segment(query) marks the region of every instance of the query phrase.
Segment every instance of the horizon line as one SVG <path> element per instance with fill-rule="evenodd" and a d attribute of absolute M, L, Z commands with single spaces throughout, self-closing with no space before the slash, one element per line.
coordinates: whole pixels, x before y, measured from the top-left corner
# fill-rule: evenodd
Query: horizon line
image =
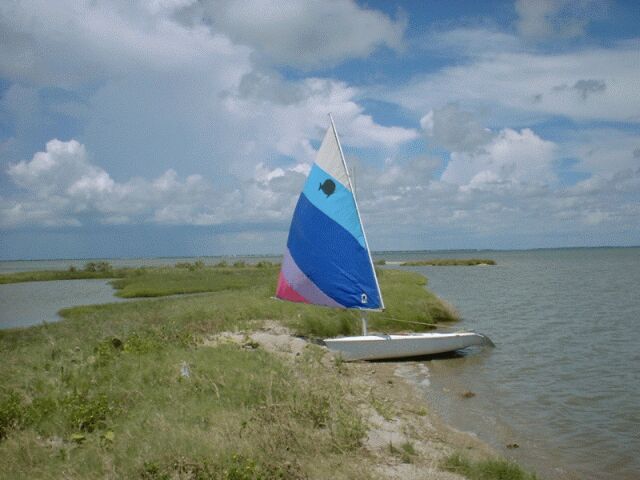
<path fill-rule="evenodd" d="M 43 261 L 114 260 L 130 260 L 143 259 L 150 260 L 159 259 L 221 258 L 251 257 L 255 258 L 266 257 L 281 257 L 282 253 L 241 253 L 237 254 L 197 255 L 172 255 L 150 256 L 120 256 L 110 257 L 106 256 L 78 257 L 38 258 L 16 258 L 0 259 L 0 262 Z M 543 247 L 515 248 L 468 248 L 446 249 L 420 249 L 386 250 L 372 250 L 371 255 L 380 255 L 394 253 L 413 253 L 430 252 L 434 253 L 501 252 L 533 251 L 544 250 L 582 249 L 631 248 L 640 248 L 640 245 L 607 245 L 585 246 L 565 246 Z"/>

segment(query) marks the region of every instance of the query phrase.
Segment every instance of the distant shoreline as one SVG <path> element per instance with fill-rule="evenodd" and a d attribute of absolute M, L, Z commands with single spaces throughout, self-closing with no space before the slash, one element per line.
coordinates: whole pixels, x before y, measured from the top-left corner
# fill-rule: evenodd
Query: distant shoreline
<path fill-rule="evenodd" d="M 495 260 L 489 259 L 481 259 L 477 258 L 465 259 L 453 258 L 455 259 L 445 258 L 440 259 L 430 259 L 410 261 L 387 261 L 383 260 L 376 262 L 376 265 L 386 265 L 409 266 L 492 266 L 496 265 Z"/>
<path fill-rule="evenodd" d="M 148 261 L 157 260 L 192 259 L 231 259 L 254 258 L 280 258 L 282 253 L 237 253 L 239 254 L 199 255 L 168 255 L 144 257 L 140 256 L 102 256 L 45 258 L 10 258 L 0 259 L 0 263 L 11 262 L 48 262 L 97 261 L 101 260 L 114 261 L 121 261 L 144 260 Z M 602 245 L 600 246 L 576 246 L 554 247 L 511 248 L 497 249 L 488 248 L 448 249 L 386 250 L 372 251 L 372 257 L 378 257 L 391 254 L 470 254 L 481 252 L 517 252 L 592 249 L 627 249 L 640 248 L 640 245 Z"/>

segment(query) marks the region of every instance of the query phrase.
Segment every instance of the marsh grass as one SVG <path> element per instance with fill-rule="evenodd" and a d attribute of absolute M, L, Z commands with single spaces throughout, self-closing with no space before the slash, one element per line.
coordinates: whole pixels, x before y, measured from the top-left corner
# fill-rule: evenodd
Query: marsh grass
<path fill-rule="evenodd" d="M 93 271 L 77 270 L 59 270 L 28 272 L 19 272 L 0 275 L 0 284 L 17 283 L 37 281 L 67 280 L 80 279 L 109 279 L 124 276 L 128 273 L 127 269 L 116 269 L 105 271 Z"/>
<path fill-rule="evenodd" d="M 219 332 L 249 330 L 259 327 L 266 319 L 279 321 L 303 336 L 325 336 L 354 333 L 360 329 L 356 316 L 349 312 L 273 300 L 278 266 L 263 264 L 259 266 L 136 269 L 125 272 L 115 283 L 121 295 L 160 297 L 180 293 L 207 292 L 202 295 L 144 299 L 137 301 L 78 307 L 62 310 L 63 321 L 25 329 L 0 330 L 0 459 L 0 478 L 199 478 L 232 479 L 369 478 L 373 475 L 361 449 L 367 426 L 357 405 L 370 400 L 366 392 L 353 385 L 341 362 L 323 362 L 323 350 L 311 344 L 291 362 L 259 349 L 230 344 L 203 346 L 204 339 Z M 439 300 L 424 288 L 425 280 L 415 273 L 384 270 L 380 278 L 389 313 L 400 318 L 446 321 L 453 319 Z M 369 320 L 372 328 L 409 330 L 416 325 L 401 324 L 372 313 Z M 180 374 L 185 364 L 190 375 Z"/>
<path fill-rule="evenodd" d="M 442 466 L 445 470 L 460 474 L 471 480 L 537 480 L 536 475 L 524 471 L 516 463 L 501 459 L 493 459 L 477 461 L 473 461 L 458 453 L 450 456 L 445 459 Z"/>
<path fill-rule="evenodd" d="M 324 469 L 321 458 L 346 456 L 359 449 L 367 427 L 358 412 L 347 382 L 341 382 L 309 354 L 292 366 L 259 349 L 246 350 L 234 345 L 222 345 L 216 348 L 177 346 L 167 341 L 154 343 L 154 348 L 127 349 L 128 338 L 123 341 L 125 348 L 115 348 L 110 341 L 97 343 L 94 348 L 64 353 L 59 362 L 69 366 L 69 373 L 59 372 L 47 379 L 31 369 L 23 369 L 10 385 L 4 385 L 2 406 L 5 438 L 0 445 L 0 457 L 15 460 L 4 464 L 2 473 L 9 478 L 38 476 L 38 472 L 48 472 L 43 476 L 96 477 L 111 475 L 127 478 L 305 478 L 307 469 Z M 100 351 L 106 347 L 114 350 L 100 362 L 93 360 L 91 352 Z M 24 464 L 18 460 L 24 447 L 32 449 L 31 462 Z M 181 377 L 179 367 L 183 363 L 189 365 L 190 377 Z"/>

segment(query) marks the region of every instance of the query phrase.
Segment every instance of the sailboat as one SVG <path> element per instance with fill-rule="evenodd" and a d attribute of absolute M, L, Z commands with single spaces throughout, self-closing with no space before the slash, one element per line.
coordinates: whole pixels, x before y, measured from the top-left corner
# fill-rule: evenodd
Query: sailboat
<path fill-rule="evenodd" d="M 371 360 L 410 357 L 446 352 L 486 343 L 487 337 L 473 332 L 446 333 L 382 334 L 368 334 L 366 311 L 384 311 L 384 304 L 357 203 L 353 186 L 333 119 L 329 114 L 330 123 L 298 200 L 292 219 L 286 248 L 277 285 L 276 297 L 283 300 L 362 311 L 362 335 L 323 340 L 327 347 L 341 355 L 344 360 Z"/>

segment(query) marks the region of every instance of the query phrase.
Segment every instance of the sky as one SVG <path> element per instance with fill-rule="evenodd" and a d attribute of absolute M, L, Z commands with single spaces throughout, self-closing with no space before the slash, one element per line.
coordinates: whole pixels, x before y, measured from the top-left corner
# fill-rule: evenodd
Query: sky
<path fill-rule="evenodd" d="M 347 160 L 355 174 L 358 202 L 371 250 L 460 249 L 507 249 L 640 244 L 640 6 L 636 1 L 570 0 L 413 2 L 332 0 L 277 1 L 273 0 L 57 0 L 3 0 L 0 11 L 0 259 L 180 256 L 281 253 L 285 246 L 291 214 L 332 113 Z"/>

